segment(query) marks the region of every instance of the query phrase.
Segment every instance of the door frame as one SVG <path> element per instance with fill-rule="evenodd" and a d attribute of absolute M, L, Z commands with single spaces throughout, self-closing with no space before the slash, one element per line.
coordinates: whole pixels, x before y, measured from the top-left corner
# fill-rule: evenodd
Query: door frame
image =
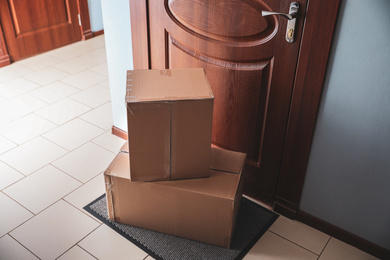
<path fill-rule="evenodd" d="M 297 65 L 288 121 L 285 138 L 276 193 L 273 208 L 277 212 L 289 218 L 295 219 L 298 213 L 314 130 L 330 51 L 340 0 L 329 1 L 315 0 L 307 0 L 306 14 Z M 132 38 L 134 69 L 150 69 L 150 59 L 149 52 L 150 48 L 148 36 L 149 32 L 148 19 L 148 0 L 129 0 L 130 6 L 131 28 L 133 37 Z"/>
<path fill-rule="evenodd" d="M 92 38 L 93 34 L 91 29 L 90 18 L 89 13 L 88 0 L 77 0 L 78 12 L 80 16 L 80 21 L 81 23 L 80 28 L 82 39 L 82 40 L 86 40 Z M 3 31 L 3 26 L 0 22 L 0 68 L 8 65 L 12 62 L 9 55 L 4 36 Z"/>

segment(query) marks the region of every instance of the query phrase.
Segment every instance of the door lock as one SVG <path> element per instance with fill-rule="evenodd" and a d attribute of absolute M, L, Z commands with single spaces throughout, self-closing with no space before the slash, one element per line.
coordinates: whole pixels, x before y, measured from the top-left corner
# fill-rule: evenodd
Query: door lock
<path fill-rule="evenodd" d="M 285 38 L 287 42 L 292 43 L 294 40 L 295 29 L 296 19 L 298 15 L 299 5 L 299 3 L 295 2 L 291 2 L 289 10 L 289 14 L 281 13 L 276 12 L 262 11 L 262 16 L 275 15 L 279 15 L 287 19 L 288 19 L 287 25 L 286 34 Z"/>

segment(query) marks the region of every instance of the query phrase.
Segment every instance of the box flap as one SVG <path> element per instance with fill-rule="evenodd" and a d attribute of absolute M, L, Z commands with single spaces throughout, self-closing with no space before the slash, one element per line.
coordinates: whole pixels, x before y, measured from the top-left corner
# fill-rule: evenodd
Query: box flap
<path fill-rule="evenodd" d="M 130 166 L 129 155 L 127 151 L 123 151 L 121 150 L 113 160 L 104 173 L 106 175 L 111 176 L 115 176 L 127 179 L 129 179 L 129 174 Z M 124 146 L 126 145 L 127 147 L 127 141 L 122 148 L 126 147 Z"/>
<path fill-rule="evenodd" d="M 238 152 L 212 147 L 211 150 L 211 160 L 210 169 L 228 172 L 235 173 L 241 173 L 242 170 L 246 159 L 246 155 L 247 154 Z"/>
<path fill-rule="evenodd" d="M 126 102 L 157 101 L 170 101 L 177 100 L 200 99 L 207 99 L 214 98 L 209 82 L 203 69 L 199 68 L 200 69 L 184 69 L 162 70 L 131 70 L 127 71 Z"/>

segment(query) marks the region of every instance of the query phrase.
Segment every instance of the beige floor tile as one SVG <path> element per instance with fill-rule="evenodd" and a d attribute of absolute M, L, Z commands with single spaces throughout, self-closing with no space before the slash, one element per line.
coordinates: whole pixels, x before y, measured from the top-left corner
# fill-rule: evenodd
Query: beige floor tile
<path fill-rule="evenodd" d="M 50 131 L 42 136 L 70 151 L 84 144 L 94 138 L 102 134 L 104 130 L 83 120 L 76 118 L 71 121 L 60 126 Z"/>
<path fill-rule="evenodd" d="M 105 130 L 109 130 L 111 129 L 113 124 L 112 117 L 112 112 L 111 103 L 109 102 L 90 111 L 81 116 L 80 117 L 80 118 L 89 122 Z"/>
<path fill-rule="evenodd" d="M 23 94 L 23 95 L 13 98 L 0 103 L 0 114 L 2 114 L 6 117 L 13 120 L 17 119 L 35 111 L 39 109 L 48 105 L 48 104 L 32 96 L 27 94 Z"/>
<path fill-rule="evenodd" d="M 6 82 L 0 82 L 0 96 L 1 96 L 7 99 L 10 99 L 27 92 L 37 88 L 41 86 L 28 80 L 21 78 L 17 78 Z"/>
<path fill-rule="evenodd" d="M 80 90 L 60 81 L 56 81 L 54 82 L 29 92 L 30 95 L 50 104 L 51 104 L 60 100 L 70 95 L 77 93 Z"/>
<path fill-rule="evenodd" d="M 101 173 L 106 169 L 111 162 L 115 156 L 115 154 L 106 150 L 95 144 L 89 142 L 66 155 L 59 159 L 53 162 L 52 164 L 65 172 L 70 175 L 84 183 Z"/>
<path fill-rule="evenodd" d="M 62 70 L 70 74 L 73 74 L 87 69 L 96 65 L 96 62 L 92 60 L 79 57 L 74 57 L 74 58 L 64 61 L 55 65 L 54 67 L 58 69 Z"/>
<path fill-rule="evenodd" d="M 268 230 L 271 231 L 301 246 L 314 253 L 319 255 L 322 251 L 328 241 L 330 237 L 324 233 L 321 232 L 302 223 L 297 221 L 291 220 L 281 215 Z"/>
<path fill-rule="evenodd" d="M 105 62 L 91 67 L 88 69 L 94 72 L 98 73 L 107 77 L 108 77 L 108 70 L 107 63 Z"/>
<path fill-rule="evenodd" d="M 105 42 L 104 35 L 100 35 L 100 36 L 95 37 L 87 41 L 84 41 L 80 42 L 81 46 L 86 49 L 91 50 L 99 49 L 100 48 L 104 48 L 105 46 Z"/>
<path fill-rule="evenodd" d="M 150 256 L 146 256 L 148 257 L 144 259 L 146 260 L 154 260 L 154 258 L 153 257 L 149 255 Z"/>
<path fill-rule="evenodd" d="M 68 60 L 77 57 L 81 56 L 90 51 L 90 49 L 81 42 L 77 42 L 51 51 L 47 52 L 47 54 L 58 59 L 65 60 L 63 61 Z"/>
<path fill-rule="evenodd" d="M 105 193 L 105 185 L 104 178 L 103 174 L 99 174 L 99 175 L 89 181 L 74 191 L 64 198 L 67 201 L 76 207 L 82 210 L 87 214 L 94 218 L 99 222 L 101 223 L 101 221 L 97 219 L 93 216 L 88 213 L 89 212 L 84 211 L 83 207 L 84 207 Z"/>
<path fill-rule="evenodd" d="M 59 125 L 71 120 L 80 115 L 92 109 L 91 108 L 76 101 L 66 98 L 65 99 L 50 105 L 40 110 L 36 111 L 37 114 Z"/>
<path fill-rule="evenodd" d="M 99 224 L 91 218 L 69 204 L 61 199 L 60 201 L 51 206 L 17 228 L 9 234 L 21 243 L 41 259 L 53 259 L 57 258 L 96 228 Z"/>
<path fill-rule="evenodd" d="M 108 78 L 107 80 L 105 80 L 99 83 L 98 85 L 102 86 L 106 88 L 110 89 L 109 82 Z"/>
<path fill-rule="evenodd" d="M 24 78 L 32 81 L 43 86 L 66 77 L 69 76 L 69 73 L 63 71 L 52 67 L 48 67 L 28 74 L 23 75 Z"/>
<path fill-rule="evenodd" d="M 106 52 L 104 46 L 103 48 L 99 48 L 91 51 L 81 56 L 81 58 L 83 58 L 91 60 L 95 62 L 96 63 L 101 63 L 106 62 Z"/>
<path fill-rule="evenodd" d="M 45 166 L 50 163 L 54 160 L 66 154 L 68 152 L 61 147 L 41 137 L 38 137 L 1 155 L 0 159 L 23 174 L 28 175 Z"/>
<path fill-rule="evenodd" d="M 8 186 L 25 177 L 25 176 L 20 173 L 14 169 L 10 167 L 4 163 L 0 161 L 0 190 L 2 190 Z"/>
<path fill-rule="evenodd" d="M 60 257 L 56 260 L 95 260 L 96 258 L 78 246 L 74 246 Z"/>
<path fill-rule="evenodd" d="M 47 67 L 52 66 L 60 62 L 62 62 L 62 60 L 54 57 L 45 53 L 43 54 L 37 55 L 33 57 L 22 60 L 18 62 L 20 64 L 33 70 L 40 70 Z"/>
<path fill-rule="evenodd" d="M 110 90 L 101 86 L 98 85 L 91 87 L 69 97 L 79 102 L 89 106 L 95 108 L 103 104 L 108 102 L 111 99 L 110 94 Z"/>
<path fill-rule="evenodd" d="M 48 165 L 14 184 L 2 191 L 35 214 L 37 214 L 46 208 L 74 190 L 79 187 L 81 183 L 50 165 Z"/>
<path fill-rule="evenodd" d="M 248 253 L 244 258 L 244 260 L 277 260 L 275 259 L 284 260 L 316 260 L 318 256 L 313 253 L 308 251 L 297 245 L 271 232 L 267 231 Z"/>
<path fill-rule="evenodd" d="M 5 193 L 0 192 L 0 209 L 2 209 L 0 216 L 0 237 L 1 237 L 17 227 L 32 217 L 33 217 L 33 214 L 27 210 L 10 198 L 4 194 Z"/>
<path fill-rule="evenodd" d="M 89 70 L 85 70 L 78 73 L 73 74 L 61 80 L 64 82 L 79 89 L 86 89 L 107 79 L 107 77 L 98 73 Z"/>
<path fill-rule="evenodd" d="M 114 231 L 105 225 L 101 225 L 101 226 L 85 238 L 79 243 L 80 246 L 100 260 L 125 259 L 130 259 L 130 255 L 132 260 L 143 260 L 148 255 L 143 251 Z"/>
<path fill-rule="evenodd" d="M 1 238 L 0 239 L 0 259 L 5 260 L 38 260 L 38 258 L 16 241 L 8 235 L 5 236 Z"/>
<path fill-rule="evenodd" d="M 92 140 L 95 143 L 116 154 L 120 151 L 120 149 L 126 141 L 123 139 L 119 137 L 112 134 L 111 131 L 107 131 L 107 132 L 100 136 Z"/>
<path fill-rule="evenodd" d="M 331 238 L 325 249 L 321 255 L 319 259 L 320 260 L 343 260 L 347 259 L 360 260 L 371 260 L 378 259 L 354 247 L 334 238 Z"/>
<path fill-rule="evenodd" d="M 29 73 L 33 72 L 33 70 L 22 65 L 18 63 L 13 63 L 13 64 L 0 68 L 0 81 L 3 82 L 11 80 Z"/>
<path fill-rule="evenodd" d="M 13 142 L 20 145 L 52 129 L 57 125 L 41 117 L 34 114 L 30 114 L 26 116 L 18 119 L 6 125 L 7 126 L 0 127 L 0 134 L 7 138 Z"/>
<path fill-rule="evenodd" d="M 17 146 L 16 145 L 16 144 L 5 138 L 1 136 L 0 137 L 0 154 L 1 154 Z M 0 127 L 1 129 L 1 125 Z"/>

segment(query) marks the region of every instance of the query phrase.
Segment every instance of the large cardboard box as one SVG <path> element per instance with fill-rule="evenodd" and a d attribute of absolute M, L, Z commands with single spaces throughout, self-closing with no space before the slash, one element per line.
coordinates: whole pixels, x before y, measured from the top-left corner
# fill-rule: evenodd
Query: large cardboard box
<path fill-rule="evenodd" d="M 246 154 L 219 149 L 211 148 L 211 169 L 209 178 L 190 179 L 171 181 L 145 182 L 131 182 L 128 175 L 129 167 L 128 153 L 120 152 L 113 161 L 105 172 L 106 194 L 109 219 L 122 223 L 177 236 L 229 248 L 233 233 L 242 193 L 242 181 L 241 174 L 246 158 Z"/>
<path fill-rule="evenodd" d="M 209 83 L 203 69 L 179 69 L 177 70 L 133 70 L 127 72 L 127 86 L 126 95 L 130 160 L 130 177 L 132 181 L 148 181 L 209 177 L 210 152 L 213 108 L 213 94 Z"/>

